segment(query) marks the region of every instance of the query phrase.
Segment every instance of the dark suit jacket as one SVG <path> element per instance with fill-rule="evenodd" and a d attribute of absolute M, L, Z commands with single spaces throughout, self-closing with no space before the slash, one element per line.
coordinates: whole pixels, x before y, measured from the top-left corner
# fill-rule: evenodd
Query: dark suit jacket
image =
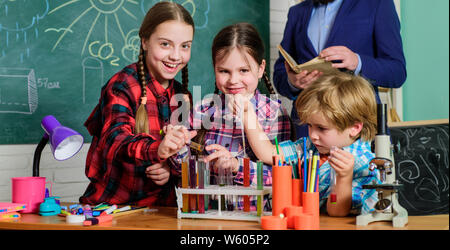
<path fill-rule="evenodd" d="M 378 94 L 378 87 L 395 88 L 401 87 L 406 79 L 406 66 L 400 33 L 400 23 L 392 0 L 344 0 L 338 12 L 327 42 L 325 48 L 332 46 L 345 46 L 354 52 L 360 55 L 362 66 L 360 74 L 372 83 L 375 88 L 377 101 L 380 102 Z M 311 0 L 307 0 L 290 8 L 281 46 L 300 64 L 308 61 L 318 55 L 307 35 L 307 30 L 311 15 L 313 4 Z M 284 65 L 284 58 L 280 55 L 274 67 L 274 85 L 280 94 L 292 100 L 296 99 L 300 91 L 292 91 L 287 82 L 287 75 Z M 298 118 L 294 107 L 292 111 L 293 119 Z"/>

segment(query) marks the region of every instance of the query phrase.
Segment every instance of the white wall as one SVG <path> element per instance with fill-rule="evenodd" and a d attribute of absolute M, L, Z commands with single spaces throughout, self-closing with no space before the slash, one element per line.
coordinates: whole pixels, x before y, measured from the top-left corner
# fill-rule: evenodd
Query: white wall
<path fill-rule="evenodd" d="M 40 166 L 40 176 L 46 177 L 46 180 L 52 182 L 52 196 L 59 196 L 63 202 L 78 202 L 78 199 L 84 191 L 89 182 L 85 175 L 85 161 L 90 144 L 85 144 L 79 153 L 71 159 L 64 161 L 58 161 L 53 158 L 49 144 L 45 147 L 41 157 Z M 34 152 L 37 144 L 32 145 L 0 145 L 0 202 L 11 202 L 11 177 L 32 176 L 32 167 Z M 281 41 L 289 7 L 297 3 L 297 0 L 270 0 L 270 40 L 271 46 L 270 51 L 271 55 L 270 68 L 272 73 L 274 63 L 278 56 L 278 52 L 276 47 Z M 282 101 L 290 113 L 290 102 L 286 100 Z"/>
<path fill-rule="evenodd" d="M 282 41 L 285 25 L 287 20 L 287 16 L 289 8 L 294 5 L 302 1 L 298 0 L 270 0 L 270 61 L 270 65 L 271 79 L 273 79 L 273 70 L 275 62 L 279 56 L 277 45 Z M 292 107 L 292 101 L 280 95 L 279 97 L 287 110 L 290 115 Z"/>
<path fill-rule="evenodd" d="M 46 181 L 52 182 L 52 196 L 59 196 L 63 202 L 78 202 L 78 198 L 85 190 L 89 182 L 84 172 L 85 161 L 90 144 L 84 144 L 78 154 L 71 158 L 65 161 L 58 161 L 53 158 L 49 144 L 46 146 L 42 152 L 40 164 L 40 176 L 46 177 Z M 32 176 L 32 168 L 34 153 L 37 144 L 33 145 L 0 145 L 0 202 L 12 202 L 11 191 L 11 177 L 18 177 Z M 48 187 L 50 190 L 50 183 Z"/>

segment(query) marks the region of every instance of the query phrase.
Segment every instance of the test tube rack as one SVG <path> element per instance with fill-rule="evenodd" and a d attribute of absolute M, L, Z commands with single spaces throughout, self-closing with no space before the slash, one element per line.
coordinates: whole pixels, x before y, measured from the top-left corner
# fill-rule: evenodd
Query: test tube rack
<path fill-rule="evenodd" d="M 254 186 L 245 187 L 243 186 L 228 186 L 210 185 L 202 189 L 196 188 L 176 188 L 177 200 L 178 207 L 177 214 L 177 218 L 188 218 L 211 219 L 232 220 L 255 221 L 260 221 L 261 217 L 257 215 L 257 211 L 245 212 L 241 210 L 226 211 L 221 209 L 221 201 L 220 196 L 224 195 L 245 196 L 243 195 L 256 196 L 260 196 L 263 201 L 263 195 L 272 194 L 272 186 L 264 186 L 263 190 L 259 190 Z M 209 209 L 204 212 L 206 213 L 198 213 L 182 212 L 183 194 L 218 195 L 218 209 Z M 261 216 L 271 215 L 272 211 L 266 212 L 262 211 Z"/>

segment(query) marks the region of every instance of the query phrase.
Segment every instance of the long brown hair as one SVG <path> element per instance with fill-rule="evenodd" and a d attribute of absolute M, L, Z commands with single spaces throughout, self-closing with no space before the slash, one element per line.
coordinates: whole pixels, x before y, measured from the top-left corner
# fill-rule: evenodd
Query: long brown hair
<path fill-rule="evenodd" d="M 195 32 L 195 26 L 191 15 L 184 7 L 179 4 L 172 2 L 159 2 L 152 7 L 147 13 L 141 25 L 139 32 L 139 36 L 141 39 L 148 39 L 153 34 L 157 27 L 159 25 L 167 21 L 177 20 L 178 21 L 182 21 L 191 26 Z M 145 57 L 146 55 L 141 43 L 140 53 L 138 60 L 138 69 L 139 79 L 142 88 L 141 101 L 135 117 L 135 133 L 149 133 L 148 115 L 146 111 L 147 93 L 147 80 L 145 74 L 147 69 L 145 63 Z M 182 87 L 181 92 L 188 95 L 190 100 L 191 95 L 188 89 L 188 66 L 186 65 L 182 70 Z"/>

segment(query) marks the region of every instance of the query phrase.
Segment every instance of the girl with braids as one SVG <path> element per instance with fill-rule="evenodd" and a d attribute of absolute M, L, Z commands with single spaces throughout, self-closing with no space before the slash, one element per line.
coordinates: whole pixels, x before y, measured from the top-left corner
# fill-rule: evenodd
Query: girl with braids
<path fill-rule="evenodd" d="M 161 2 L 154 5 L 147 13 L 140 28 L 141 48 L 138 62 L 127 66 L 112 77 L 102 89 L 100 100 L 85 124 L 89 132 L 93 137 L 86 161 L 86 174 L 90 182 L 85 192 L 80 198 L 80 203 L 96 204 L 104 202 L 111 204 L 122 204 L 176 206 L 174 187 L 179 178 L 171 173 L 170 162 L 165 160 L 180 150 L 195 132 L 190 133 L 182 126 L 175 127 L 169 124 L 171 113 L 176 109 L 179 102 L 172 99 L 176 94 L 183 94 L 187 99 L 191 97 L 187 89 L 187 64 L 190 58 L 194 29 L 194 24 L 191 16 L 181 5 L 171 2 Z M 183 85 L 173 79 L 181 69 L 183 76 Z M 160 136 L 160 131 L 164 127 L 165 137 Z"/>
<path fill-rule="evenodd" d="M 248 99 L 256 113 L 258 122 L 273 143 L 276 135 L 279 140 L 288 140 L 290 136 L 290 120 L 286 111 L 278 100 L 274 100 L 259 92 L 257 86 L 262 77 L 271 94 L 275 94 L 265 70 L 266 62 L 264 58 L 264 46 L 257 30 L 249 23 L 237 23 L 221 30 L 215 37 L 212 47 L 212 56 L 216 82 L 215 95 L 211 98 L 205 97 L 201 103 L 196 105 L 194 109 L 193 125 L 194 129 L 205 128 L 197 132 L 197 137 L 192 140 L 196 141 L 199 137 L 201 145 L 206 145 L 205 149 L 209 155 L 204 159 L 212 164 L 212 175 L 217 175 L 219 169 L 224 168 L 232 172 L 234 184 L 243 185 L 243 157 L 250 158 L 250 185 L 256 185 L 256 163 L 258 159 L 253 152 L 243 132 L 242 119 L 238 112 L 232 113 L 234 100 L 242 98 Z M 263 165 L 264 185 L 272 185 L 271 170 L 271 165 Z M 251 208 L 256 211 L 256 199 L 251 199 Z M 242 207 L 242 201 L 238 200 L 238 208 Z"/>

